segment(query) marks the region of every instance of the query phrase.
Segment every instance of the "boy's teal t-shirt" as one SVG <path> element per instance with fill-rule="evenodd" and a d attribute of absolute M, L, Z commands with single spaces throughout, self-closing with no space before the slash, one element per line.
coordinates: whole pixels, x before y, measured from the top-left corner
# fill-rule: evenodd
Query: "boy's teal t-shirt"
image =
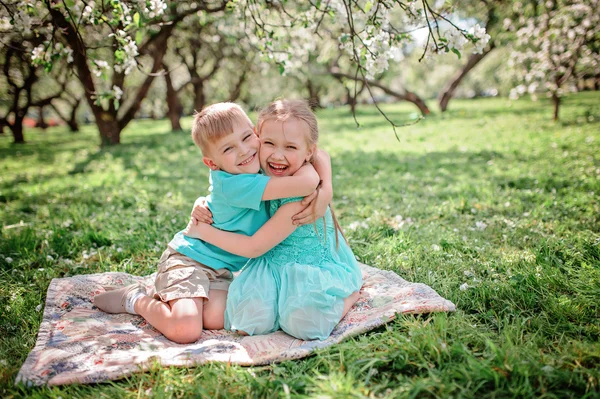
<path fill-rule="evenodd" d="M 211 193 L 206 199 L 213 216 L 213 226 L 224 231 L 248 235 L 252 235 L 269 219 L 265 203 L 262 199 L 263 194 L 270 177 L 260 174 L 241 174 L 235 175 L 220 171 L 210 171 L 210 189 Z M 215 246 L 201 240 L 184 236 L 182 231 L 177 233 L 168 245 L 176 251 L 185 255 L 207 266 L 217 269 L 223 268 L 233 271 L 239 271 L 249 259 L 229 253 Z"/>

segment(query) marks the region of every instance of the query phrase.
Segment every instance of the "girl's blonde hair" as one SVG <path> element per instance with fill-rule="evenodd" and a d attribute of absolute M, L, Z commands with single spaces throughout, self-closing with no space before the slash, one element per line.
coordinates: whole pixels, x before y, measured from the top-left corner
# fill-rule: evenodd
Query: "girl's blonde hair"
<path fill-rule="evenodd" d="M 305 122 L 309 128 L 307 138 L 307 142 L 308 146 L 317 145 L 319 134 L 318 125 L 316 117 L 306 101 L 300 100 L 282 100 L 277 100 L 271 103 L 259 113 L 256 129 L 259 136 L 264 123 L 269 120 L 275 120 L 281 122 L 294 118 Z M 336 248 L 339 244 L 338 233 L 339 231 L 346 242 L 348 242 L 339 224 L 334 212 L 333 207 L 329 205 L 334 224 L 336 243 Z M 326 221 L 323 217 L 324 227 L 326 231 Z M 313 162 L 315 151 L 312 156 L 310 161 Z"/>

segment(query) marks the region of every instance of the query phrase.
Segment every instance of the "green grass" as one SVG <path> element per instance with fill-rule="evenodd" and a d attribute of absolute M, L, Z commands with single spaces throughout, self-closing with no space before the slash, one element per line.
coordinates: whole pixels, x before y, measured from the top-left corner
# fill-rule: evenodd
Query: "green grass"
<path fill-rule="evenodd" d="M 426 283 L 457 305 L 457 313 L 399 317 L 387 326 L 355 338 L 303 360 L 249 369 L 219 363 L 190 369 L 157 367 L 120 381 L 96 385 L 34 388 L 13 385 L 16 373 L 34 345 L 49 281 L 54 277 L 109 271 L 147 274 L 154 271 L 156 260 L 173 234 L 185 225 L 193 200 L 207 190 L 207 170 L 187 133 L 170 133 L 167 121 L 137 121 L 125 130 L 121 147 L 100 149 L 93 125 L 74 135 L 61 128 L 26 131 L 27 145 L 12 146 L 10 137 L 0 136 L 0 217 L 3 227 L 0 237 L 0 397 L 289 397 L 494 397 L 600 397 L 600 196 L 600 94 L 582 93 L 567 98 L 561 111 L 562 122 L 552 123 L 550 103 L 493 99 L 452 102 L 450 111 L 399 130 L 400 143 L 373 107 L 358 108 L 359 130 L 346 109 L 322 110 L 319 114 L 322 146 L 333 156 L 335 205 L 355 253 L 364 263 L 396 272 L 408 280 Z M 384 106 L 389 115 L 400 123 L 414 118 L 414 109 L 408 104 Z"/>

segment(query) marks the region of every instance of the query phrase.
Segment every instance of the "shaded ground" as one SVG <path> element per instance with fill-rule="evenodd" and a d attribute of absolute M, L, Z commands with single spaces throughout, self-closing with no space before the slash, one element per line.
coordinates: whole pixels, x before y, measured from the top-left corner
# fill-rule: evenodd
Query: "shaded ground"
<path fill-rule="evenodd" d="M 404 279 L 426 283 L 457 304 L 459 311 L 453 314 L 419 317 L 403 316 L 389 326 L 351 340 L 306 360 L 253 369 L 216 364 L 192 369 L 160 369 L 111 384 L 47 389 L 12 387 L 12 381 L 35 340 L 46 290 L 52 277 L 103 271 L 153 272 L 158 257 L 174 233 L 185 226 L 193 200 L 207 191 L 207 170 L 187 133 L 169 133 L 167 121 L 138 121 L 123 132 L 123 146 L 99 150 L 97 135 L 91 126 L 74 135 L 61 128 L 26 132 L 27 145 L 12 146 L 9 137 L 0 137 L 0 217 L 3 227 L 0 240 L 0 396 L 132 396 L 279 397 L 289 391 L 291 396 L 417 397 L 595 397 L 599 396 L 600 350 L 599 306 L 600 288 L 600 105 L 598 93 L 585 93 L 567 98 L 561 112 L 562 122 L 552 123 L 550 103 L 491 99 L 453 102 L 451 111 L 399 130 L 400 142 L 374 108 L 359 108 L 360 130 L 345 109 L 320 111 L 321 144 L 333 157 L 335 198 L 334 205 L 354 251 L 364 263 L 398 272 Z M 417 116 L 408 104 L 384 106 L 394 119 L 403 123 Z"/>

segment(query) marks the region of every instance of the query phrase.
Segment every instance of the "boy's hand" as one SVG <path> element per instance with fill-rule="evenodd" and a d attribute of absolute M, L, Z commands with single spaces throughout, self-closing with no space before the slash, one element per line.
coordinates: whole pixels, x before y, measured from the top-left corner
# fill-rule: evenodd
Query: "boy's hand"
<path fill-rule="evenodd" d="M 198 239 L 202 239 L 203 226 L 208 226 L 207 224 L 199 223 L 194 223 L 194 218 L 190 218 L 190 221 L 183 232 L 185 236 Z"/>
<path fill-rule="evenodd" d="M 293 216 L 292 219 L 294 225 L 301 225 L 313 223 L 318 219 L 324 216 L 331 201 L 331 197 L 326 190 L 319 186 L 312 194 L 304 198 L 300 203 L 306 207 L 302 211 Z"/>
<path fill-rule="evenodd" d="M 200 223 L 213 224 L 212 214 L 207 204 L 205 197 L 199 197 L 194 204 L 194 206 L 191 214 L 191 218 L 190 222 L 196 225 L 200 222 Z"/>

